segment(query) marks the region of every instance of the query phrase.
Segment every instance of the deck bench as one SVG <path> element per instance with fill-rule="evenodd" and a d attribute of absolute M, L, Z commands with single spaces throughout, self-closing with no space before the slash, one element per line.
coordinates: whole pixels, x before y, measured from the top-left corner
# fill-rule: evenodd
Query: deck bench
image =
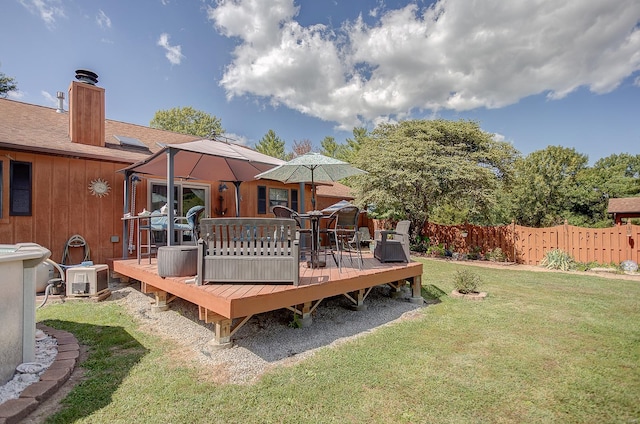
<path fill-rule="evenodd" d="M 208 283 L 285 283 L 299 285 L 299 244 L 296 234 L 296 223 L 294 219 L 280 218 L 209 218 L 200 220 L 200 238 L 198 242 L 198 259 L 196 284 L 200 285 Z"/>

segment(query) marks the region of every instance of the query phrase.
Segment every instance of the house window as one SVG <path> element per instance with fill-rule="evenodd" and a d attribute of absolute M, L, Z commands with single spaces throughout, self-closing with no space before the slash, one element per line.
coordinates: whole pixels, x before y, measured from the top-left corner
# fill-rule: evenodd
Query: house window
<path fill-rule="evenodd" d="M 289 191 L 286 189 L 281 189 L 271 188 L 269 191 L 269 209 L 271 210 L 274 206 L 278 205 L 288 207 L 289 205 Z"/>
<path fill-rule="evenodd" d="M 10 216 L 31 216 L 32 212 L 32 164 L 27 162 L 10 161 Z"/>
<path fill-rule="evenodd" d="M 266 186 L 258 186 L 258 208 L 257 213 L 260 214 L 266 214 L 267 212 L 267 208 L 266 203 L 267 205 L 266 194 Z"/>
<path fill-rule="evenodd" d="M 291 209 L 292 209 L 297 212 L 303 212 L 299 210 L 298 198 L 298 190 L 294 189 L 292 189 L 291 192 Z"/>

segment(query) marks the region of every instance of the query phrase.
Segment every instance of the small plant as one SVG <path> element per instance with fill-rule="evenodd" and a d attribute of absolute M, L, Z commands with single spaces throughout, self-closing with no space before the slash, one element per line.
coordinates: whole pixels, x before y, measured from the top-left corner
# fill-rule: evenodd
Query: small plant
<path fill-rule="evenodd" d="M 575 268 L 575 262 L 573 258 L 566 252 L 560 249 L 554 249 L 546 252 L 544 257 L 539 265 L 546 267 L 547 269 L 551 269 L 567 271 Z"/>
<path fill-rule="evenodd" d="M 472 246 L 469 251 L 468 256 L 467 254 L 468 259 L 475 260 L 479 259 L 481 254 L 482 248 L 479 246 Z"/>
<path fill-rule="evenodd" d="M 499 247 L 497 247 L 493 249 L 488 251 L 486 255 L 486 259 L 490 261 L 497 262 L 505 262 L 506 260 L 506 256 L 502 249 Z"/>
<path fill-rule="evenodd" d="M 289 323 L 289 327 L 294 328 L 302 328 L 302 322 L 300 319 L 298 314 L 294 313 L 293 318 L 293 320 Z"/>
<path fill-rule="evenodd" d="M 479 275 L 469 269 L 457 270 L 453 278 L 454 289 L 458 292 L 462 294 L 478 293 L 478 289 L 480 285 L 481 281 Z"/>
<path fill-rule="evenodd" d="M 423 253 L 427 251 L 429 247 L 430 241 L 429 237 L 426 236 L 422 236 L 418 235 L 413 242 L 410 247 L 411 250 L 417 252 Z"/>
<path fill-rule="evenodd" d="M 429 254 L 433 256 L 444 256 L 445 254 L 445 249 L 443 244 L 440 244 L 436 245 L 431 245 L 427 250 L 427 254 Z"/>

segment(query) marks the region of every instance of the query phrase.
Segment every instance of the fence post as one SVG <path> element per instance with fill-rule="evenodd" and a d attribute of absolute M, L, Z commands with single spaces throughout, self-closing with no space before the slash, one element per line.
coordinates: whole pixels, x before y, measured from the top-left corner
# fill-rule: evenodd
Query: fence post
<path fill-rule="evenodd" d="M 511 239 L 513 247 L 513 259 L 514 263 L 517 263 L 517 256 L 516 237 L 515 220 L 512 220 L 511 231 Z"/>

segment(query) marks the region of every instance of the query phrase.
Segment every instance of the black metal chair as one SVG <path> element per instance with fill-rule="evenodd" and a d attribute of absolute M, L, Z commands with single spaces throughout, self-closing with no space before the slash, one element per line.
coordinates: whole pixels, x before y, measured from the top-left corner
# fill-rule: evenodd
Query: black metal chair
<path fill-rule="evenodd" d="M 331 254 L 341 273 L 343 260 L 343 253 L 348 252 L 350 262 L 353 266 L 352 248 L 350 248 L 350 244 L 354 245 L 357 252 L 359 262 L 358 263 L 359 269 L 362 269 L 363 262 L 359 239 L 358 225 L 359 209 L 355 206 L 346 206 L 332 213 L 329 219 L 327 231 L 331 243 Z"/>
<path fill-rule="evenodd" d="M 299 246 L 301 259 L 306 259 L 307 255 L 311 256 L 312 242 L 311 238 L 312 236 L 312 230 L 309 228 L 304 228 L 297 212 L 290 208 L 281 205 L 277 205 L 272 208 L 272 211 L 275 217 L 295 219 L 300 242 Z"/>

